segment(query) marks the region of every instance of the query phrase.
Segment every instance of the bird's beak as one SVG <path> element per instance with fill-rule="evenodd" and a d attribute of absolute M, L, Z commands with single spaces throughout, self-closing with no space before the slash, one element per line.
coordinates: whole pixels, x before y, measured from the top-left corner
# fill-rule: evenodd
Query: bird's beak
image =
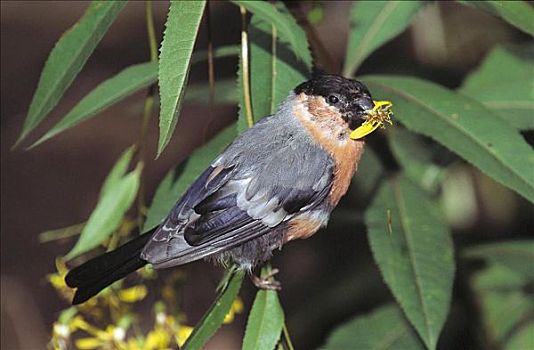
<path fill-rule="evenodd" d="M 385 123 L 392 124 L 391 117 L 393 115 L 391 109 L 393 105 L 390 101 L 373 101 L 374 105 L 372 109 L 367 112 L 367 119 L 362 125 L 350 133 L 350 138 L 355 140 L 360 139 L 367 135 L 371 133 L 381 126 L 384 126 Z"/>

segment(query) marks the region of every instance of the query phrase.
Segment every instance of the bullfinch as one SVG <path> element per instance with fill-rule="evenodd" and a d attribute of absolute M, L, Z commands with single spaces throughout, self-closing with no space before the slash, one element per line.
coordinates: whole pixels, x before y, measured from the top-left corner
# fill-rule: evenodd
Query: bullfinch
<path fill-rule="evenodd" d="M 360 82 L 335 75 L 320 75 L 297 86 L 280 105 L 276 114 L 265 117 L 233 141 L 190 186 L 158 227 L 136 238 L 115 250 L 97 257 L 71 270 L 66 277 L 66 285 L 77 289 L 72 304 L 82 303 L 110 284 L 149 263 L 158 269 L 181 265 L 204 258 L 225 264 L 234 263 L 240 268 L 249 272 L 259 287 L 276 288 L 252 274 L 253 268 L 270 259 L 273 251 L 290 241 L 309 237 L 327 224 L 330 214 L 347 191 L 364 149 L 363 137 L 384 121 L 376 116 L 390 116 L 388 101 L 375 102 L 365 85 Z"/>

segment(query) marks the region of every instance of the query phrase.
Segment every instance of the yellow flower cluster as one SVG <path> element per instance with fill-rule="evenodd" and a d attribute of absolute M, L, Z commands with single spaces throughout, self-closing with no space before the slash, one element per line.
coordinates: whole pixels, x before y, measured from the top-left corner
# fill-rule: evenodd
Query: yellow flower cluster
<path fill-rule="evenodd" d="M 174 349 L 183 345 L 194 329 L 183 323 L 184 316 L 177 311 L 175 316 L 168 313 L 169 309 L 176 309 L 176 294 L 174 286 L 184 278 L 183 273 L 178 270 L 175 274 L 171 274 L 166 280 L 161 290 L 161 299 L 154 304 L 154 327 L 145 334 L 141 332 L 138 321 L 144 317 L 134 312 L 132 305 L 146 298 L 148 291 L 145 285 L 140 284 L 125 288 L 120 282 L 105 290 L 96 297 L 79 306 L 69 308 L 63 311 L 54 325 L 52 338 L 48 347 L 55 350 L 70 349 L 73 342 L 77 349 L 85 350 L 96 349 L 147 350 Z M 66 286 L 64 280 L 67 270 L 64 261 L 57 259 L 56 264 L 57 272 L 48 276 L 48 280 L 61 296 L 70 301 L 73 295 L 73 290 Z M 238 297 L 233 303 L 231 308 L 224 320 L 225 324 L 233 322 L 235 315 L 243 312 L 243 301 Z M 147 270 L 140 273 L 153 277 L 153 270 Z M 101 329 L 94 324 L 108 324 Z"/>

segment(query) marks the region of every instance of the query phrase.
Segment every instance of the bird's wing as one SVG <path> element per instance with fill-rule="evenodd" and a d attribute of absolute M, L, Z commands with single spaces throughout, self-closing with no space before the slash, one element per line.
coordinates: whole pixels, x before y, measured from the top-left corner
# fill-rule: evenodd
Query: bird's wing
<path fill-rule="evenodd" d="M 217 161 L 196 180 L 168 216 L 145 247 L 141 257 L 158 267 L 166 267 L 179 265 L 218 253 L 260 236 L 292 217 L 301 210 L 311 208 L 323 202 L 330 190 L 333 167 L 330 160 L 321 151 L 303 156 L 297 152 L 288 152 L 282 148 L 269 155 L 267 159 L 246 164 L 246 160 L 226 159 L 222 157 Z"/>

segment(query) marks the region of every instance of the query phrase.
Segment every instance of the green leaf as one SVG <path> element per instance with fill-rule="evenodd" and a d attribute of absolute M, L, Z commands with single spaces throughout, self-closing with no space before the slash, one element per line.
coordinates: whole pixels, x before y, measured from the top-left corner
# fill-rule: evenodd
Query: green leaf
<path fill-rule="evenodd" d="M 73 109 L 59 122 L 50 130 L 30 147 L 32 148 L 38 145 L 69 128 L 73 127 L 82 122 L 89 119 L 112 105 L 120 101 L 126 97 L 156 82 L 158 66 L 156 62 L 151 62 L 131 66 L 123 70 L 116 75 L 98 85 L 97 87 L 79 101 Z"/>
<path fill-rule="evenodd" d="M 438 186 L 445 174 L 442 168 L 432 162 L 433 156 L 431 148 L 421 140 L 420 136 L 413 133 L 404 128 L 396 127 L 388 130 L 388 139 L 390 147 L 395 157 L 403 169 L 406 176 L 423 188 L 434 193 L 438 190 Z"/>
<path fill-rule="evenodd" d="M 261 19 L 275 26 L 281 41 L 289 44 L 294 55 L 305 64 L 308 69 L 311 69 L 312 65 L 312 60 L 307 39 L 305 33 L 290 13 L 283 7 L 271 4 L 267 2 L 255 1 L 240 1 L 234 0 L 233 3 L 243 7 Z"/>
<path fill-rule="evenodd" d="M 485 106 L 495 112 L 502 118 L 520 130 L 534 129 L 534 72 L 532 68 L 534 64 L 534 47 L 530 46 L 522 50 L 514 50 L 501 47 L 497 47 L 491 51 L 478 69 L 473 72 L 467 77 L 459 91 L 463 94 L 482 102 Z"/>
<path fill-rule="evenodd" d="M 526 1 L 517 1 L 519 0 L 509 1 L 500 0 L 498 1 L 458 1 L 462 4 L 477 8 L 487 12 L 504 20 L 522 31 L 531 35 L 534 35 L 534 7 Z"/>
<path fill-rule="evenodd" d="M 504 347 L 505 350 L 534 349 L 534 321 L 531 320 L 529 323 L 523 326 L 510 337 L 510 338 L 506 343 Z"/>
<path fill-rule="evenodd" d="M 472 247 L 465 250 L 463 256 L 471 258 L 479 258 L 484 259 L 493 263 L 505 266 L 514 271 L 524 276 L 530 280 L 534 280 L 534 269 L 531 267 L 534 262 L 534 240 L 522 240 L 518 241 L 510 241 L 495 243 L 484 244 Z"/>
<path fill-rule="evenodd" d="M 90 216 L 80 235 L 79 239 L 71 251 L 65 257 L 67 260 L 75 257 L 96 247 L 102 242 L 119 227 L 125 214 L 134 201 L 139 187 L 142 167 L 139 164 L 136 169 L 122 177 L 119 177 L 119 168 L 123 169 L 124 161 L 128 154 L 129 149 L 121 158 L 108 177 L 103 187 L 99 201 Z"/>
<path fill-rule="evenodd" d="M 236 56 L 240 54 L 240 45 L 228 45 L 226 46 L 221 46 L 213 49 L 213 58 L 222 58 Z M 191 65 L 195 64 L 209 60 L 208 59 L 208 50 L 198 50 L 193 53 L 191 59 Z"/>
<path fill-rule="evenodd" d="M 480 311 L 482 321 L 486 333 L 493 343 L 503 343 L 509 336 L 511 332 L 531 316 L 534 311 L 534 302 L 527 291 L 528 282 L 522 275 L 517 273 L 513 270 L 503 266 L 495 264 L 479 272 L 473 277 L 471 282 Z"/>
<path fill-rule="evenodd" d="M 79 21 L 63 34 L 52 50 L 43 68 L 37 88 L 35 92 L 20 136 L 15 145 L 20 143 L 46 116 L 54 107 L 80 71 L 93 51 L 117 16 L 127 3 L 119 1 L 93 1 Z"/>
<path fill-rule="evenodd" d="M 244 350 L 270 350 L 274 349 L 280 337 L 284 322 L 284 313 L 278 298 L 277 292 L 273 290 L 259 290 L 256 295 L 248 320 L 242 348 Z"/>
<path fill-rule="evenodd" d="M 100 194 L 100 199 L 115 188 L 116 188 L 126 173 L 128 169 L 130 163 L 134 155 L 135 151 L 135 146 L 131 146 L 123 152 L 106 178 L 102 186 Z"/>
<path fill-rule="evenodd" d="M 250 54 L 251 94 L 254 123 L 268 115 L 275 113 L 278 106 L 287 96 L 289 92 L 306 79 L 309 74 L 309 69 L 299 61 L 289 50 L 287 44 L 281 41 L 276 28 L 270 23 L 256 15 L 252 15 L 249 31 Z M 238 89 L 240 93 L 240 107 L 238 123 L 238 130 L 241 133 L 249 127 L 244 114 L 243 99 L 241 60 L 238 72 Z M 280 13 L 290 16 L 288 10 L 280 3 L 275 6 Z M 276 47 L 272 47 L 274 38 Z"/>
<path fill-rule="evenodd" d="M 158 187 L 147 215 L 143 230 L 146 231 L 158 225 L 167 215 L 172 207 L 185 191 L 196 179 L 211 163 L 220 152 L 235 138 L 236 134 L 235 125 L 231 125 L 206 144 L 191 154 L 188 159 L 167 174 Z"/>
<path fill-rule="evenodd" d="M 230 311 L 232 304 L 239 292 L 244 276 L 244 271 L 240 270 L 231 270 L 227 285 L 219 294 L 209 309 L 197 325 L 188 339 L 181 349 L 184 350 L 193 350 L 201 349 L 222 324 L 226 315 Z"/>
<path fill-rule="evenodd" d="M 378 308 L 366 315 L 362 316 L 358 316 L 339 326 L 330 334 L 325 345 L 320 349 L 327 350 L 352 349 L 379 350 L 391 350 L 395 349 L 404 350 L 406 349 L 415 350 L 424 348 L 413 330 L 403 316 L 399 307 L 393 304 L 389 304 Z"/>
<path fill-rule="evenodd" d="M 371 249 L 375 260 L 385 281 L 408 318 L 429 349 L 435 349 L 439 335 L 448 314 L 451 299 L 454 271 L 453 247 L 451 237 L 441 212 L 429 195 L 405 177 L 402 176 L 383 183 L 377 195 L 365 215 Z"/>
<path fill-rule="evenodd" d="M 343 71 L 343 75 L 347 77 L 352 77 L 364 60 L 375 50 L 405 30 L 418 10 L 423 6 L 423 2 L 417 1 L 360 1 L 353 3 L 350 16 L 350 27 L 346 57 Z"/>
<path fill-rule="evenodd" d="M 238 102 L 236 87 L 234 81 L 230 79 L 215 81 L 215 87 L 214 102 L 222 104 L 237 104 Z M 206 105 L 209 103 L 209 84 L 202 83 L 204 84 L 192 84 L 187 87 L 184 98 L 184 101 L 188 103 L 194 103 Z"/>
<path fill-rule="evenodd" d="M 274 114 L 278 106 L 296 86 L 306 80 L 310 73 L 308 68 L 300 64 L 289 52 L 286 45 L 279 41 L 278 32 L 273 30 L 271 24 L 262 20 L 261 17 L 254 15 L 251 20 L 249 33 L 251 61 L 251 91 L 254 115 L 256 120 L 268 115 Z M 277 6 L 279 12 L 290 15 L 285 7 L 281 6 Z M 276 42 L 276 48 L 272 47 L 273 34 L 275 34 Z M 304 49 L 310 54 L 307 45 Z"/>
<path fill-rule="evenodd" d="M 433 83 L 414 78 L 386 76 L 368 76 L 361 78 L 375 95 L 392 100 L 394 105 L 395 120 L 400 120 L 405 126 L 413 131 L 430 137 L 465 159 L 502 184 L 512 189 L 534 203 L 534 152 L 517 130 L 510 126 L 492 112 L 479 103 Z"/>
<path fill-rule="evenodd" d="M 205 0 L 197 1 L 172 1 L 170 7 L 160 51 L 159 72 L 160 101 L 161 105 L 159 126 L 160 130 L 157 157 L 161 154 L 171 138 L 177 123 L 182 103 L 182 99 L 184 92 L 189 71 L 191 56 L 205 5 Z"/>

